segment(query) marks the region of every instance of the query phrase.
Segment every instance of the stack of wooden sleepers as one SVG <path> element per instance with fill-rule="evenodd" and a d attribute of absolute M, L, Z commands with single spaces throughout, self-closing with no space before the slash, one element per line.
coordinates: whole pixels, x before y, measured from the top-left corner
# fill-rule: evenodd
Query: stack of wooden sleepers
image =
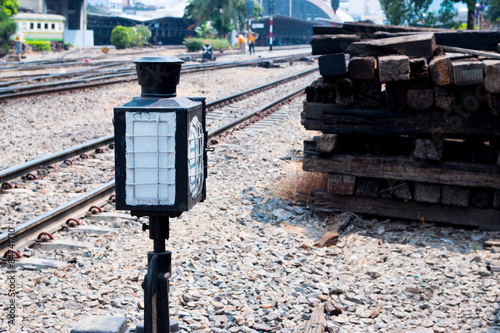
<path fill-rule="evenodd" d="M 313 55 L 321 55 L 318 59 L 321 77 L 307 88 L 301 122 L 307 130 L 322 131 L 321 135 L 310 141 L 305 141 L 303 167 L 305 171 L 328 173 L 328 190 L 315 190 L 315 210 L 324 212 L 345 211 L 394 218 L 446 223 L 471 226 L 486 230 L 500 230 L 500 53 L 490 51 L 496 49 L 500 40 L 500 33 L 494 32 L 479 35 L 472 32 L 459 33 L 443 30 L 413 30 L 408 28 L 355 24 L 347 24 L 342 27 L 315 27 L 311 43 Z M 473 49 L 462 49 L 467 42 Z"/>

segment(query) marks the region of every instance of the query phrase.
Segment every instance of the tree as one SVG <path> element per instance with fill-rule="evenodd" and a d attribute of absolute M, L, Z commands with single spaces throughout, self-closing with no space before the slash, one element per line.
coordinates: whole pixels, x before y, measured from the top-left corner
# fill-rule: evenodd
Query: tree
<path fill-rule="evenodd" d="M 145 43 L 147 43 L 151 36 L 151 32 L 149 28 L 147 26 L 139 25 L 135 26 L 137 27 L 128 28 L 127 27 L 130 38 L 130 44 L 129 46 L 142 48 L 143 47 Z"/>
<path fill-rule="evenodd" d="M 455 18 L 458 12 L 455 8 L 452 0 L 443 0 L 441 4 L 441 8 L 439 10 L 437 14 L 431 12 L 426 15 L 424 20 L 421 23 L 422 26 L 427 27 L 455 28 L 457 24 L 455 21 Z"/>
<path fill-rule="evenodd" d="M 207 38 L 214 37 L 212 36 L 218 32 L 213 30 L 215 29 L 210 27 L 209 27 L 206 21 L 202 25 L 195 28 L 195 32 L 198 38 Z"/>
<path fill-rule="evenodd" d="M 15 15 L 19 12 L 18 11 L 19 4 L 17 0 L 0 0 L 0 5 L 9 17 L 10 16 Z"/>
<path fill-rule="evenodd" d="M 129 32 L 129 28 L 118 25 L 112 31 L 110 40 L 112 45 L 113 45 L 118 49 L 124 49 L 128 47 L 130 45 L 131 39 Z"/>
<path fill-rule="evenodd" d="M 459 2 L 459 0 L 442 0 L 440 9 L 437 15 L 431 12 L 427 12 L 433 0 L 409 0 L 405 1 L 385 0 L 380 0 L 382 8 L 390 24 L 397 25 L 404 24 L 431 27 L 442 26 L 451 28 L 455 25 L 454 18 L 456 17 L 457 11 L 454 7 L 454 3 Z"/>
<path fill-rule="evenodd" d="M 453 0 L 443 0 L 442 4 L 441 2 L 441 7 L 438 13 L 438 19 L 445 27 L 450 28 L 455 24 L 454 18 L 455 18 L 458 12 L 454 7 L 453 4 Z"/>
<path fill-rule="evenodd" d="M 476 4 L 476 0 L 450 0 L 456 3 L 463 3 L 467 5 L 468 10 L 467 25 L 467 29 L 469 30 L 473 30 L 474 28 L 475 16 Z"/>
<path fill-rule="evenodd" d="M 17 14 L 18 3 L 17 0 L 0 0 L 0 58 L 6 55 L 9 49 L 9 40 L 11 35 L 15 33 L 17 28 L 17 24 L 9 17 L 16 14 Z"/>
<path fill-rule="evenodd" d="M 240 31 L 245 30 L 247 22 L 246 1 L 247 0 L 238 0 L 236 6 L 237 10 L 236 11 L 236 16 L 234 19 L 235 24 L 236 28 Z M 252 19 L 254 20 L 262 16 L 263 9 L 259 2 L 257 0 L 253 0 L 253 15 Z"/>
<path fill-rule="evenodd" d="M 493 4 L 487 9 L 486 16 L 492 24 L 498 24 L 500 20 L 500 1 L 496 1 L 498 4 L 493 5 Z"/>
<path fill-rule="evenodd" d="M 238 30 L 244 29 L 247 15 L 246 14 L 246 0 L 190 0 L 189 4 L 185 7 L 184 19 L 189 22 L 194 22 L 199 26 L 208 21 L 212 21 L 212 26 L 217 30 L 220 37 L 224 36 L 234 28 Z M 262 12 L 262 8 L 258 1 L 254 0 L 254 17 Z"/>
<path fill-rule="evenodd" d="M 429 7 L 433 0 L 409 0 L 405 1 L 397 0 L 380 0 L 381 6 L 390 24 L 395 25 L 415 25 L 420 22 L 424 21 L 428 11 Z"/>

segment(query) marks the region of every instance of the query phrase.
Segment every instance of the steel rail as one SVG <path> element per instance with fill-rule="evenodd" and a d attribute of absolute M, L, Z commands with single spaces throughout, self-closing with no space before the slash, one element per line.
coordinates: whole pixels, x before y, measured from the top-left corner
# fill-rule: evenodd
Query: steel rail
<path fill-rule="evenodd" d="M 38 88 L 51 87 L 63 85 L 70 85 L 82 83 L 89 83 L 93 81 L 109 79 L 126 76 L 134 75 L 137 72 L 133 71 L 122 73 L 109 74 L 101 76 L 97 76 L 92 78 L 83 78 L 53 82 L 49 82 L 35 85 L 19 86 L 4 88 L 0 88 L 0 98 L 5 95 L 9 95 L 9 92 L 16 92 L 29 91 L 30 89 L 34 91 L 33 88 Z M 45 91 L 43 89 L 35 91 Z M 7 92 L 4 94 L 2 93 Z"/>
<path fill-rule="evenodd" d="M 133 81 L 137 80 L 137 77 L 126 78 L 99 82 L 94 82 L 78 84 L 49 88 L 41 90 L 34 90 L 8 94 L 0 95 L 0 100 L 10 98 L 22 97 L 43 94 L 55 92 L 59 92 L 71 90 L 89 88 L 102 86 L 115 84 L 120 83 Z M 127 76 L 131 76 L 134 74 L 130 74 Z"/>
<path fill-rule="evenodd" d="M 20 176 L 35 170 L 44 165 L 48 165 L 62 161 L 74 156 L 105 145 L 108 145 L 114 142 L 114 135 L 111 135 L 100 138 L 78 145 L 69 148 L 53 154 L 47 155 L 7 169 L 0 171 L 0 184 L 6 181 Z"/>
<path fill-rule="evenodd" d="M 69 148 L 58 152 L 40 157 L 19 165 L 9 168 L 0 171 L 0 183 L 3 183 L 15 178 L 36 170 L 41 167 L 53 164 L 70 158 L 76 155 L 113 143 L 114 139 L 114 135 L 109 135 L 81 144 Z M 232 95 L 215 100 L 207 103 L 207 110 L 231 100 L 268 88 L 275 85 L 283 84 L 290 80 L 297 79 L 318 70 L 316 66 L 315 68 L 311 69 L 276 80 Z"/>
<path fill-rule="evenodd" d="M 103 65 L 115 62 L 117 60 L 108 60 L 93 62 L 82 62 L 81 59 L 89 59 L 87 58 L 84 58 L 73 61 L 67 62 L 52 63 L 47 66 L 37 64 L 21 66 L 18 65 L 6 67 L 4 66 L 0 66 L 0 71 L 9 71 L 16 70 L 16 71 L 35 70 L 62 67 L 71 67 L 84 66 Z M 267 59 L 272 59 L 276 58 L 277 59 L 285 56 L 275 56 L 277 57 L 264 58 Z M 308 53 L 303 53 L 299 55 L 303 56 L 310 56 L 310 52 Z M 129 60 L 130 63 L 133 63 L 133 60 Z M 142 52 L 137 54 L 143 54 Z"/>
<path fill-rule="evenodd" d="M 306 87 L 302 87 L 286 95 L 263 106 L 237 118 L 232 121 L 225 124 L 209 132 L 208 133 L 208 138 L 213 138 L 240 124 L 273 107 L 294 96 L 304 91 Z"/>
<path fill-rule="evenodd" d="M 120 57 L 133 55 L 150 54 L 152 50 L 154 52 L 161 51 L 164 49 L 185 49 L 185 46 L 170 45 L 168 46 L 164 46 L 160 48 L 153 48 L 153 50 L 148 49 L 144 51 L 133 52 L 96 56 L 84 56 L 76 58 L 66 59 L 63 58 L 69 54 L 76 52 L 74 51 L 66 53 L 60 57 L 62 58 L 47 60 L 23 61 L 11 66 L 5 65 L 0 65 L 0 71 L 5 70 L 10 70 L 14 69 L 19 70 L 30 70 L 37 69 L 36 66 L 40 69 L 51 67 L 58 67 L 66 65 L 76 65 L 80 64 L 80 61 L 88 59 L 91 60 L 99 60 L 109 58 L 110 56 L 115 57 Z M 310 48 L 310 45 L 296 45 L 292 46 L 287 46 L 275 47 L 276 50 L 284 50 L 297 49 Z M 194 58 L 201 58 L 203 53 L 187 53 L 178 55 L 179 57 L 184 56 L 190 56 Z M 222 56 L 229 55 L 234 55 L 238 50 L 223 53 Z M 50 65 L 48 66 L 41 67 L 44 65 Z"/>
<path fill-rule="evenodd" d="M 15 248 L 22 248 L 33 242 L 41 232 L 53 232 L 61 228 L 61 220 L 71 217 L 78 212 L 82 212 L 87 210 L 88 206 L 102 201 L 113 193 L 115 188 L 115 181 L 111 180 L 89 192 L 53 209 L 45 213 L 15 227 L 13 232 L 15 240 Z M 0 256 L 9 246 L 8 241 L 8 233 L 5 232 L 0 235 Z"/>
<path fill-rule="evenodd" d="M 112 180 L 99 187 L 52 210 L 41 215 L 14 228 L 15 242 L 17 248 L 24 247 L 32 243 L 38 234 L 44 231 L 51 232 L 55 231 L 61 228 L 61 220 L 68 218 L 77 212 L 82 212 L 87 207 L 101 201 L 115 191 L 114 190 L 116 181 Z M 288 94 L 242 116 L 208 133 L 208 138 L 211 139 L 231 128 L 263 112 L 304 91 L 305 86 Z M 0 235 L 0 254 L 4 252 L 9 246 L 9 233 L 5 232 Z"/>
<path fill-rule="evenodd" d="M 97 66 L 93 68 L 63 73 L 54 73 L 40 74 L 24 75 L 20 76 L 0 77 L 0 86 L 10 86 L 16 84 L 26 83 L 26 82 L 42 80 L 51 79 L 61 77 L 71 77 L 89 73 L 98 72 L 96 73 L 105 72 L 114 72 L 126 70 L 125 68 L 118 69 L 114 69 L 102 70 L 104 68 L 119 66 L 129 62 L 116 62 L 118 63 Z M 15 79 L 11 81 L 5 79 Z M 20 81 L 19 78 L 24 78 Z M 130 68 L 126 69 L 130 71 Z"/>
<path fill-rule="evenodd" d="M 76 89 L 81 89 L 132 81 L 137 77 L 105 81 L 106 79 L 118 77 L 126 77 L 135 75 L 135 71 L 130 71 L 130 72 L 85 79 L 81 79 L 58 82 L 51 82 L 34 86 L 27 86 L 3 88 L 0 89 L 0 100 L 3 99 L 29 96 Z M 303 55 L 293 55 L 295 56 L 279 57 L 256 60 L 249 60 L 237 62 L 217 63 L 213 63 L 198 65 L 185 66 L 182 70 L 183 73 L 190 73 L 198 71 L 204 71 L 208 69 L 217 69 L 251 65 L 274 59 L 273 61 L 288 61 L 303 57 Z M 49 87 L 44 89 L 29 90 L 37 87 Z M 62 84 L 66 84 L 67 85 L 59 86 Z"/>
<path fill-rule="evenodd" d="M 212 108 L 216 106 L 224 103 L 255 92 L 261 90 L 266 89 L 278 84 L 282 84 L 290 80 L 294 80 L 306 75 L 308 75 L 318 70 L 318 67 L 298 73 L 287 77 L 270 82 L 238 93 L 225 97 L 215 100 L 211 102 L 207 103 L 207 109 Z"/>

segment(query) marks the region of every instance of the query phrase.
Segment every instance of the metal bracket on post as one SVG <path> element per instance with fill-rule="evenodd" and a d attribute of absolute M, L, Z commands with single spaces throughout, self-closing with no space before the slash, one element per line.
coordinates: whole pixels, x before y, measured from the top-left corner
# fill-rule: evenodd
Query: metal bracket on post
<path fill-rule="evenodd" d="M 175 321 L 170 322 L 169 307 L 169 280 L 171 273 L 171 258 L 172 252 L 165 250 L 165 240 L 169 238 L 169 217 L 161 216 L 149 216 L 149 223 L 146 227 L 150 234 L 149 238 L 154 240 L 154 251 L 148 253 L 148 271 L 143 282 L 144 296 L 144 324 L 137 327 L 136 332 L 153 333 L 158 333 L 179 332 L 178 325 Z"/>
<path fill-rule="evenodd" d="M 171 269 L 171 251 L 160 253 L 148 252 L 148 272 L 146 275 L 144 283 L 145 310 L 144 333 L 157 333 L 170 332 L 169 301 L 168 295 L 169 291 L 169 281 Z"/>

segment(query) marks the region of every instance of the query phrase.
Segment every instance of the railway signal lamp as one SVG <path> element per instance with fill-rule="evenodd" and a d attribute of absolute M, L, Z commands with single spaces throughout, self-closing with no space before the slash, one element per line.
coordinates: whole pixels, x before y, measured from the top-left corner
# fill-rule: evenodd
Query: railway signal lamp
<path fill-rule="evenodd" d="M 205 104 L 203 98 L 176 97 L 176 86 L 179 82 L 182 61 L 174 57 L 145 57 L 136 61 L 139 83 L 142 87 L 141 97 L 136 98 L 122 106 L 114 109 L 116 172 L 116 208 L 123 210 L 130 210 L 135 216 L 166 216 L 175 217 L 190 209 L 198 202 L 205 198 L 206 158 Z"/>
<path fill-rule="evenodd" d="M 130 210 L 133 216 L 149 216 L 149 223 L 143 225 L 143 230 L 149 229 L 149 238 L 154 240 L 154 251 L 148 253 L 148 271 L 143 282 L 144 294 L 144 323 L 137 326 L 136 332 L 154 333 L 178 331 L 177 323 L 170 321 L 168 300 L 169 286 L 168 280 L 171 272 L 171 252 L 165 250 L 165 240 L 169 238 L 169 218 L 178 216 L 192 208 L 196 203 L 205 199 L 206 193 L 205 183 L 207 172 L 206 167 L 207 163 L 206 152 L 207 133 L 205 129 L 205 98 L 176 97 L 176 87 L 179 82 L 182 61 L 175 57 L 143 57 L 136 62 L 139 83 L 142 88 L 141 97 L 136 98 L 122 106 L 114 109 L 116 208 L 122 210 Z"/>

